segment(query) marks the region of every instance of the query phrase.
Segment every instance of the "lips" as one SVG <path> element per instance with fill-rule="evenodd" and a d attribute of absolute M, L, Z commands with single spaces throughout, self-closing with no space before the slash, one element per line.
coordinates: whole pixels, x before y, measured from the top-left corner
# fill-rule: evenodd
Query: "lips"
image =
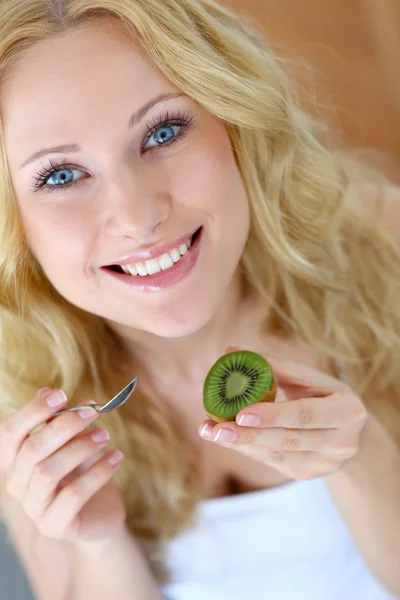
<path fill-rule="evenodd" d="M 160 257 L 163 254 L 184 243 L 191 238 L 194 234 L 200 230 L 200 227 L 196 230 L 193 230 L 174 241 L 169 242 L 155 248 L 138 252 L 114 261 L 110 264 L 104 266 L 109 268 L 124 265 L 129 265 Z"/>
<path fill-rule="evenodd" d="M 121 267 L 110 268 L 104 267 L 100 270 L 106 271 L 105 275 L 112 280 L 130 287 L 142 293 L 157 293 L 168 288 L 174 287 L 187 277 L 194 270 L 199 258 L 201 252 L 203 235 L 202 227 L 196 236 L 189 251 L 182 256 L 181 259 L 170 268 L 154 274 L 145 276 L 135 276 L 118 271 Z"/>
<path fill-rule="evenodd" d="M 192 243 L 197 238 L 202 228 L 201 226 L 194 233 L 183 236 L 179 238 L 176 241 L 168 243 L 151 250 L 139 252 L 131 255 L 124 259 L 117 261 L 113 264 L 104 266 L 103 268 L 107 268 L 122 273 L 123 271 L 120 265 L 130 265 L 141 262 L 143 263 L 153 258 L 158 258 L 169 251 L 191 239 Z"/>

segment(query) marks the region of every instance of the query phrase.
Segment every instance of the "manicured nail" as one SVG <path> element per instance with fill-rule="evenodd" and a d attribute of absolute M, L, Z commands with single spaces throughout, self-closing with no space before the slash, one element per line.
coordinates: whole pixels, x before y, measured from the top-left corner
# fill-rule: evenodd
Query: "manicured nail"
<path fill-rule="evenodd" d="M 239 348 L 234 346 L 228 346 L 225 351 L 225 353 L 229 353 L 234 352 L 238 350 L 239 350 Z"/>
<path fill-rule="evenodd" d="M 116 450 L 109 456 L 108 461 L 110 465 L 114 466 L 121 462 L 123 458 L 124 457 L 122 452 L 118 450 Z"/>
<path fill-rule="evenodd" d="M 260 424 L 261 420 L 259 416 L 254 414 L 248 414 L 250 413 L 241 415 L 238 421 L 238 424 L 242 426 L 256 426 Z"/>
<path fill-rule="evenodd" d="M 208 439 L 211 439 L 212 437 L 212 432 L 214 427 L 211 424 L 207 423 L 202 428 L 200 433 L 201 437 Z"/>
<path fill-rule="evenodd" d="M 50 392 L 52 388 L 48 387 L 44 387 L 40 389 L 39 390 L 37 394 L 39 396 L 44 396 L 49 392 Z"/>
<path fill-rule="evenodd" d="M 104 442 L 110 439 L 110 435 L 108 431 L 104 429 L 100 429 L 92 433 L 91 438 L 94 442 L 99 443 Z"/>
<path fill-rule="evenodd" d="M 97 413 L 95 409 L 88 406 L 87 407 L 83 407 L 77 411 L 76 411 L 79 416 L 83 419 L 89 419 L 95 416 Z"/>
<path fill-rule="evenodd" d="M 63 390 L 56 390 L 53 392 L 47 397 L 46 402 L 50 407 L 55 407 L 59 406 L 63 404 L 67 401 L 67 396 Z"/>
<path fill-rule="evenodd" d="M 214 441 L 226 443 L 230 443 L 234 442 L 237 438 L 237 435 L 235 431 L 228 429 L 220 429 L 216 435 L 214 439 Z"/>

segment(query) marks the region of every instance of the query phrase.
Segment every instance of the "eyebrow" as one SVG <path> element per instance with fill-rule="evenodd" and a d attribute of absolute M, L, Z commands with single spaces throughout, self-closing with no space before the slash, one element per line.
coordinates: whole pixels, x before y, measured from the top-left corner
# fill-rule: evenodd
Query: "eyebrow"
<path fill-rule="evenodd" d="M 163 93 L 152 99 L 134 113 L 131 117 L 128 123 L 128 131 L 136 126 L 150 110 L 154 106 L 159 103 L 159 102 L 186 95 L 184 92 L 169 92 L 167 93 Z M 48 154 L 59 153 L 75 153 L 81 151 L 81 147 L 76 144 L 63 144 L 61 145 L 44 148 L 36 152 L 23 162 L 18 169 L 18 171 L 22 169 L 29 164 Z"/>

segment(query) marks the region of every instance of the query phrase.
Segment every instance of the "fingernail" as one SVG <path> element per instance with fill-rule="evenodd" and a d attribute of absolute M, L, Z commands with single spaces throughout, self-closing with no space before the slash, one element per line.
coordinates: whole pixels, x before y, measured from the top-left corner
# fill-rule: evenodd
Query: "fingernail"
<path fill-rule="evenodd" d="M 256 426 L 260 424 L 261 420 L 259 416 L 254 414 L 248 414 L 250 413 L 241 415 L 238 421 L 238 424 L 242 426 Z"/>
<path fill-rule="evenodd" d="M 229 353 L 234 352 L 239 350 L 239 348 L 234 346 L 228 346 L 225 351 L 225 353 Z"/>
<path fill-rule="evenodd" d="M 228 429 L 220 429 L 216 435 L 214 439 L 214 441 L 222 442 L 226 443 L 230 443 L 234 442 L 237 438 L 237 435 L 235 431 Z"/>
<path fill-rule="evenodd" d="M 96 431 L 91 435 L 91 439 L 95 442 L 98 443 L 106 441 L 110 439 L 110 435 L 108 431 L 104 429 L 101 429 Z"/>
<path fill-rule="evenodd" d="M 110 465 L 114 466 L 121 462 L 123 458 L 123 454 L 121 451 L 117 450 L 118 451 L 115 451 L 109 456 L 108 461 Z"/>
<path fill-rule="evenodd" d="M 201 437 L 208 439 L 211 439 L 212 435 L 213 428 L 214 428 L 211 424 L 207 423 L 202 428 L 200 433 Z"/>
<path fill-rule="evenodd" d="M 82 408 L 75 412 L 83 419 L 88 419 L 96 415 L 97 413 L 95 409 L 90 407 L 82 407 Z"/>
<path fill-rule="evenodd" d="M 46 402 L 50 407 L 55 407 L 59 406 L 63 404 L 67 401 L 67 396 L 63 390 L 56 390 L 53 392 L 47 397 Z"/>
<path fill-rule="evenodd" d="M 52 388 L 48 387 L 44 387 L 40 389 L 39 390 L 37 394 L 39 396 L 43 396 L 47 394 Z"/>

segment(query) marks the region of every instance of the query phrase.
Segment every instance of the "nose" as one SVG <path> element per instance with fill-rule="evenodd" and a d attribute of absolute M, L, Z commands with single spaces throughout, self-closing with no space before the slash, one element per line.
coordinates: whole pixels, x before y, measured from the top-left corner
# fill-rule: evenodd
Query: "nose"
<path fill-rule="evenodd" d="M 159 186 L 134 173 L 127 174 L 123 178 L 120 174 L 107 188 L 102 221 L 102 233 L 109 237 L 129 237 L 134 238 L 143 243 L 150 241 L 155 232 L 169 219 L 172 209 L 171 198 L 165 190 L 161 190 Z"/>

